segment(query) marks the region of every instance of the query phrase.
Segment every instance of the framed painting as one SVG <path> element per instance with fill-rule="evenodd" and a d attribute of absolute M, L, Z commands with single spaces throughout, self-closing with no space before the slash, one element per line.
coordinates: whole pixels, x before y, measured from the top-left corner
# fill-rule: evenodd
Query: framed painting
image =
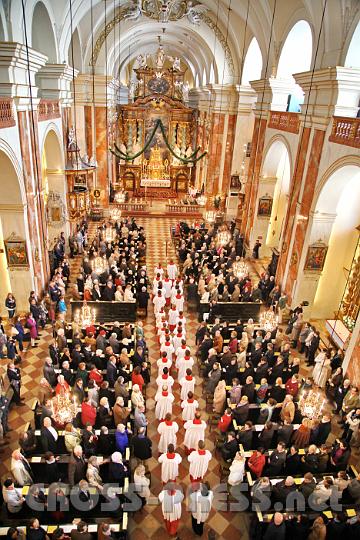
<path fill-rule="evenodd" d="M 9 240 L 4 241 L 5 248 L 8 266 L 11 267 L 29 267 L 28 256 L 26 246 L 26 242 L 22 240 Z"/>
<path fill-rule="evenodd" d="M 321 243 L 316 243 L 316 244 L 309 245 L 305 263 L 304 270 L 315 271 L 321 271 L 323 270 L 327 252 L 328 248 L 325 244 Z"/>
<path fill-rule="evenodd" d="M 268 196 L 264 196 L 259 199 L 257 215 L 261 217 L 270 217 L 271 215 L 273 201 L 272 197 Z"/>
<path fill-rule="evenodd" d="M 239 175 L 231 175 L 230 184 L 230 188 L 239 189 L 241 189 L 241 184 Z"/>

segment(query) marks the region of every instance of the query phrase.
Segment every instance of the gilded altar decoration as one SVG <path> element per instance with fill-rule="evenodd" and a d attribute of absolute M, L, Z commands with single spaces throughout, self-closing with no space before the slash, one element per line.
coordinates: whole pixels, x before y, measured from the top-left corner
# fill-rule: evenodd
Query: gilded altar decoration
<path fill-rule="evenodd" d="M 342 302 L 339 310 L 344 324 L 351 333 L 354 330 L 360 310 L 360 237 L 356 248 L 346 284 Z M 358 228 L 359 232 L 360 228 Z"/>
<path fill-rule="evenodd" d="M 187 193 L 189 185 L 195 182 L 197 162 L 207 154 L 201 150 L 200 146 L 196 147 L 198 126 L 197 121 L 198 111 L 185 105 L 188 94 L 188 85 L 184 78 L 185 74 L 181 58 L 169 56 L 160 43 L 155 55 L 141 54 L 137 56 L 134 72 L 134 79 L 130 81 L 133 102 L 120 107 L 119 113 L 118 136 L 110 150 L 116 156 L 119 166 L 120 177 L 114 192 L 118 191 L 119 187 L 137 196 L 146 196 L 152 188 L 164 188 L 169 190 L 169 197 L 173 197 L 175 193 Z"/>
<path fill-rule="evenodd" d="M 94 308 L 90 308 L 87 303 L 88 302 L 84 301 L 82 306 L 81 309 L 76 311 L 74 316 L 74 320 L 76 320 L 80 324 L 82 328 L 86 328 L 92 325 L 96 322 L 96 312 Z"/>
<path fill-rule="evenodd" d="M 4 240 L 5 251 L 6 253 L 7 263 L 9 268 L 24 267 L 28 267 L 29 265 L 28 256 L 26 246 L 26 241 L 18 237 L 14 233 L 6 240 Z"/>
<path fill-rule="evenodd" d="M 305 263 L 304 270 L 315 271 L 322 271 L 324 267 L 328 246 L 320 240 L 319 241 L 309 246 L 307 254 Z"/>
<path fill-rule="evenodd" d="M 325 411 L 326 401 L 323 396 L 322 392 L 318 390 L 311 390 L 307 391 L 303 391 L 300 397 L 298 404 L 302 416 L 306 417 L 310 419 L 318 419 L 322 416 Z"/>
<path fill-rule="evenodd" d="M 167 23 L 171 21 L 177 21 L 186 18 L 192 25 L 200 25 L 200 14 L 206 12 L 208 8 L 196 0 L 132 0 L 124 12 L 123 18 L 126 20 L 131 20 L 135 21 L 142 17 L 147 17 L 161 23 Z"/>

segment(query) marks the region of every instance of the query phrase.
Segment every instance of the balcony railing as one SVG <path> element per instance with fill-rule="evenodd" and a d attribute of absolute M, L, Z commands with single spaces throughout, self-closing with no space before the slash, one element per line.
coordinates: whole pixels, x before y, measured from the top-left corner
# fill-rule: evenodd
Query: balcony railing
<path fill-rule="evenodd" d="M 201 215 L 201 212 L 202 208 L 198 205 L 173 204 L 169 203 L 170 204 L 166 204 L 166 213 L 169 214 L 184 214 Z"/>
<path fill-rule="evenodd" d="M 284 112 L 270 111 L 270 117 L 268 123 L 268 127 L 271 128 L 292 133 L 299 133 L 299 126 L 300 122 L 298 113 L 290 112 Z"/>
<path fill-rule="evenodd" d="M 44 121 L 57 118 L 61 117 L 60 112 L 59 104 L 57 101 L 45 100 L 42 99 L 39 104 L 38 109 L 38 120 L 40 121 Z"/>
<path fill-rule="evenodd" d="M 0 128 L 5 128 L 12 127 L 16 125 L 14 113 L 13 102 L 12 98 L 2 97 L 0 99 Z"/>
<path fill-rule="evenodd" d="M 329 137 L 329 141 L 344 145 L 353 147 L 360 148 L 360 118 L 333 117 L 333 123 L 331 135 Z"/>

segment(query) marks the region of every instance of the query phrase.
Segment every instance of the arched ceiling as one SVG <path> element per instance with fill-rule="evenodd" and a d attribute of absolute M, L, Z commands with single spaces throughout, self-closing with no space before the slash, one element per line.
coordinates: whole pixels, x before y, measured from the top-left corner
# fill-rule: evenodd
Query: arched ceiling
<path fill-rule="evenodd" d="M 241 67 L 250 42 L 255 36 L 262 54 L 262 76 L 266 75 L 264 67 L 268 64 L 267 76 L 275 74 L 281 49 L 293 25 L 300 20 L 308 21 L 313 35 L 313 56 L 319 34 L 324 4 L 322 0 L 276 0 L 276 8 L 272 33 L 271 26 L 275 0 L 200 0 L 206 11 L 201 13 L 201 23 L 197 26 L 190 23 L 186 17 L 176 22 L 159 23 L 143 15 L 136 20 L 125 20 L 123 16 L 125 10 L 141 0 L 41 0 L 48 11 L 57 41 L 58 62 L 68 62 L 72 32 L 78 33 L 82 56 L 81 62 L 85 72 L 91 72 L 92 45 L 94 46 L 95 68 L 96 73 L 117 76 L 129 73 L 136 54 L 152 52 L 157 42 L 157 37 L 165 31 L 162 37 L 165 53 L 181 57 L 193 79 L 197 76 L 201 81 L 204 70 L 209 78 L 210 66 L 214 66 L 216 83 L 240 83 Z M 316 68 L 342 65 L 353 33 L 360 16 L 360 2 L 348 0 L 328 0 L 319 45 Z M 8 30 L 9 40 L 23 42 L 24 31 L 21 21 L 21 0 L 8 0 L 5 14 L 9 22 Z M 35 6 L 40 0 L 25 0 L 26 21 L 30 28 Z M 93 9 L 93 24 L 91 20 L 91 5 Z M 72 9 L 72 20 L 70 16 L 70 1 Z M 265 61 L 269 50 L 269 62 Z M 105 35 L 107 52 L 105 55 Z"/>

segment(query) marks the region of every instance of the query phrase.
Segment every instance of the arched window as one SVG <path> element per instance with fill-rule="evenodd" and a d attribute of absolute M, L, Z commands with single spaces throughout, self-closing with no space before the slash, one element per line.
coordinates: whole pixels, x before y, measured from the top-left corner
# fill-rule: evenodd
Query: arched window
<path fill-rule="evenodd" d="M 49 63 L 56 63 L 57 59 L 56 46 L 54 33 L 48 12 L 45 6 L 42 2 L 38 2 L 35 7 L 33 12 L 32 27 L 32 47 L 38 51 L 46 55 Z"/>
<path fill-rule="evenodd" d="M 310 26 L 305 20 L 299 20 L 292 28 L 288 34 L 284 43 L 279 60 L 277 72 L 277 78 L 291 78 L 293 74 L 309 70 L 311 66 L 312 52 L 312 35 Z"/>
<path fill-rule="evenodd" d="M 351 68 L 360 68 L 360 22 L 359 22 L 352 37 L 347 53 L 344 65 Z"/>
<path fill-rule="evenodd" d="M 243 67 L 243 71 L 241 84 L 249 86 L 251 80 L 257 80 L 261 78 L 262 64 L 262 56 L 260 48 L 257 41 L 255 36 L 250 43 L 246 54 L 244 63 Z"/>

